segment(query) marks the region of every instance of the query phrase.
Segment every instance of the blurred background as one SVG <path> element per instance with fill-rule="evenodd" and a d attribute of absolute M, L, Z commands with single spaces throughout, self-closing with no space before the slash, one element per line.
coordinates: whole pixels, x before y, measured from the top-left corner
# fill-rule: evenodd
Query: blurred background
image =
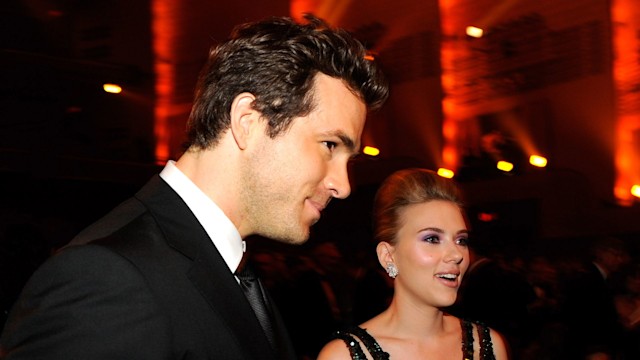
<path fill-rule="evenodd" d="M 360 160 L 351 168 L 355 190 L 368 191 L 392 170 L 408 166 L 449 169 L 466 190 L 471 216 L 483 226 L 520 233 L 510 245 L 527 247 L 533 242 L 556 243 L 606 234 L 635 238 L 640 232 L 640 199 L 632 194 L 632 187 L 640 185 L 640 3 L 632 0 L 578 0 L 567 2 L 520 0 L 373 1 L 303 0 L 246 1 L 242 2 L 146 0 L 132 2 L 120 0 L 4 0 L 0 6 L 0 176 L 1 180 L 0 225 L 4 228 L 16 223 L 31 223 L 46 227 L 47 237 L 54 247 L 137 189 L 168 160 L 179 156 L 197 75 L 211 46 L 225 39 L 235 24 L 271 16 L 288 15 L 299 18 L 308 11 L 353 32 L 381 63 L 392 85 L 392 95 L 387 105 L 368 120 L 362 143 L 380 152 Z M 529 164 L 530 155 L 544 156 L 548 164 L 541 168 Z M 103 84 L 119 85 L 121 93 L 106 93 Z M 496 169 L 499 160 L 513 165 L 510 171 Z"/>
<path fill-rule="evenodd" d="M 211 46 L 225 39 L 235 24 L 283 14 L 299 19 L 307 11 L 354 33 L 382 66 L 391 84 L 391 98 L 381 111 L 371 114 L 363 135 L 363 144 L 375 150 L 352 164 L 353 195 L 345 201 L 334 201 L 314 231 L 309 244 L 297 249 L 278 249 L 287 254 L 310 253 L 318 243 L 335 242 L 351 263 L 363 260 L 362 251 L 372 251 L 369 216 L 371 199 L 380 181 L 393 170 L 411 166 L 449 170 L 465 191 L 470 221 L 479 239 L 515 258 L 544 254 L 571 256 L 586 252 L 586 243 L 608 235 L 624 239 L 636 253 L 640 239 L 640 3 L 636 0 L 313 0 L 233 1 L 122 0 L 3 0 L 0 6 L 0 232 L 2 243 L 2 270 L 5 303 L 31 272 L 48 254 L 134 192 L 169 159 L 178 158 L 197 76 Z M 529 162 L 533 154 L 547 161 L 541 168 Z M 105 91 L 105 83 L 119 86 L 115 93 Z"/>

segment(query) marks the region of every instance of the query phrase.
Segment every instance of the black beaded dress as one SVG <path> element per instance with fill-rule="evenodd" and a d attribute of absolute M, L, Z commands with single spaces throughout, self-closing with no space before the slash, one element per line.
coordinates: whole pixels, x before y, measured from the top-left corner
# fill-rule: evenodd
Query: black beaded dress
<path fill-rule="evenodd" d="M 343 331 L 338 331 L 334 334 L 334 338 L 342 339 L 348 347 L 353 360 L 366 360 L 367 358 L 364 351 L 359 343 L 364 344 L 366 349 L 374 360 L 390 360 L 389 354 L 383 350 L 377 342 L 365 329 L 356 326 Z M 472 360 L 474 355 L 473 348 L 474 339 L 473 336 L 473 324 L 477 326 L 480 339 L 480 360 L 495 360 L 492 343 L 488 327 L 481 324 L 465 320 L 461 320 L 462 334 L 462 344 L 463 360 Z"/>

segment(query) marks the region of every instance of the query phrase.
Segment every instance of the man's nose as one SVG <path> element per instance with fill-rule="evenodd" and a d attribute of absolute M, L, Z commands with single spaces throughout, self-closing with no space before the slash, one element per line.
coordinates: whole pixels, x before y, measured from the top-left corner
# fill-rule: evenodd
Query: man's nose
<path fill-rule="evenodd" d="M 347 164 L 337 164 L 331 168 L 325 179 L 325 185 L 331 192 L 332 196 L 336 198 L 343 199 L 349 196 L 351 191 L 351 186 L 349 180 Z"/>

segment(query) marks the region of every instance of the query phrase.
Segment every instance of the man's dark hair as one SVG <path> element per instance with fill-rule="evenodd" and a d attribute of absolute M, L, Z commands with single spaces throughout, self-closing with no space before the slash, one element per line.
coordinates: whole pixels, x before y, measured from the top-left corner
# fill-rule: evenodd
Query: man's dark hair
<path fill-rule="evenodd" d="M 268 135 L 273 138 L 287 130 L 294 118 L 307 115 L 312 111 L 315 105 L 313 90 L 315 76 L 320 73 L 343 80 L 349 89 L 364 102 L 370 111 L 381 106 L 388 96 L 388 85 L 376 63 L 366 59 L 367 52 L 363 45 L 344 30 L 329 28 L 325 22 L 311 15 L 305 15 L 306 24 L 299 24 L 288 18 L 282 17 L 241 25 L 234 30 L 229 40 L 210 51 L 209 58 L 200 75 L 188 124 L 188 146 L 204 149 L 216 145 L 220 136 L 230 125 L 229 113 L 235 96 L 247 91 L 256 97 L 252 107 L 262 113 L 269 123 Z"/>

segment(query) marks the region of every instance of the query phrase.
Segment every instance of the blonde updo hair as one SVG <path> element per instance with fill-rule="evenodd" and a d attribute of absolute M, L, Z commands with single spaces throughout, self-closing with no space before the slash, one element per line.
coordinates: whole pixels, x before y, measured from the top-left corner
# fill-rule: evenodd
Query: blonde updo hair
<path fill-rule="evenodd" d="M 397 171 L 392 174 L 383 181 L 375 196 L 373 210 L 374 234 L 376 241 L 395 244 L 398 231 L 401 225 L 399 222 L 400 212 L 409 205 L 419 204 L 436 200 L 450 201 L 462 209 L 463 205 L 460 191 L 453 181 L 442 177 L 430 170 L 418 168 L 411 168 Z"/>

